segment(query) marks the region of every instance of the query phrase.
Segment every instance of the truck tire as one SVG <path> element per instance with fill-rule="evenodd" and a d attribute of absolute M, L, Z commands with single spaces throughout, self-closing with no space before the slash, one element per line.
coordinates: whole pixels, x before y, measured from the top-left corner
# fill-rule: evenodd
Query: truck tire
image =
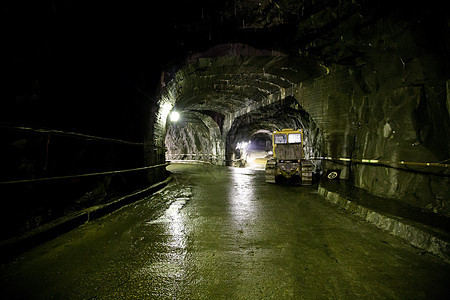
<path fill-rule="evenodd" d="M 276 183 L 275 179 L 276 175 L 276 161 L 271 159 L 267 161 L 265 170 L 266 182 L 269 183 Z"/>
<path fill-rule="evenodd" d="M 302 160 L 301 165 L 301 175 L 302 185 L 307 186 L 313 185 L 312 184 L 312 165 L 311 161 L 307 160 Z"/>

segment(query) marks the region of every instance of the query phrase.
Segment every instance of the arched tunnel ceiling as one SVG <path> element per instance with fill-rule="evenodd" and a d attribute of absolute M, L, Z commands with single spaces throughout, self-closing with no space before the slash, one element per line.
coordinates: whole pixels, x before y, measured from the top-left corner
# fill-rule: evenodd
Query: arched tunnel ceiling
<path fill-rule="evenodd" d="M 235 118 L 268 105 L 292 95 L 301 83 L 313 79 L 329 72 L 328 66 L 336 63 L 346 65 L 365 65 L 365 56 L 374 51 L 367 35 L 372 25 L 384 15 L 389 14 L 385 2 L 331 1 L 237 1 L 234 6 L 229 3 L 202 6 L 202 12 L 210 18 L 209 40 L 209 48 L 191 48 L 190 56 L 184 61 L 178 60 L 173 68 L 168 67 L 165 79 L 165 90 L 171 89 L 174 99 L 175 109 L 186 113 L 190 111 L 211 112 L 221 117 L 213 118 L 223 120 L 229 115 L 232 122 Z M 233 38 L 226 37 L 226 32 L 233 32 Z M 194 30 L 206 30 L 201 25 Z M 219 38 L 213 44 L 214 37 Z M 389 4 L 392 9 L 399 9 Z"/>
<path fill-rule="evenodd" d="M 311 127 L 309 115 L 301 108 L 293 96 L 301 82 L 313 79 L 325 73 L 327 69 L 308 58 L 289 55 L 274 51 L 257 49 L 245 44 L 223 44 L 212 48 L 205 52 L 196 54 L 187 59 L 187 63 L 173 75 L 165 88 L 167 96 L 174 105 L 173 109 L 179 112 L 181 117 L 179 122 L 184 123 L 181 127 L 174 124 L 169 127 L 165 145 L 169 150 L 171 157 L 179 155 L 179 149 L 183 148 L 188 155 L 198 152 L 205 152 L 205 145 L 198 145 L 198 138 L 194 137 L 201 134 L 202 128 L 207 127 L 212 130 L 217 127 L 222 135 L 219 139 L 226 143 L 221 145 L 226 147 L 225 157 L 227 161 L 231 158 L 231 154 L 237 143 L 250 140 L 256 133 L 266 132 L 270 134 L 274 129 L 291 128 L 303 128 L 308 131 Z M 184 132 L 187 127 L 200 132 L 195 134 Z M 206 124 L 205 120 L 213 120 L 218 125 Z"/>
<path fill-rule="evenodd" d="M 367 28 L 390 9 L 399 9 L 394 4 L 381 1 L 296 1 L 249 0 L 245 1 L 201 3 L 201 10 L 203 23 L 195 22 L 186 27 L 182 24 L 176 25 L 177 30 L 199 31 L 206 30 L 210 41 L 209 46 L 197 52 L 191 52 L 201 48 L 191 47 L 190 58 L 183 62 L 177 61 L 176 74 L 168 75 L 173 79 L 171 83 L 176 86 L 176 109 L 181 110 L 213 111 L 225 115 L 259 102 L 276 93 L 288 89 L 305 80 L 313 78 L 328 71 L 326 65 L 334 63 L 355 64 L 356 59 L 364 57 L 365 52 L 373 51 L 367 39 Z M 400 11 L 408 11 L 405 7 Z M 216 36 L 216 43 L 212 43 Z"/>
<path fill-rule="evenodd" d="M 227 115 L 254 104 L 258 104 L 269 96 L 292 88 L 303 80 L 319 75 L 323 70 L 309 60 L 299 57 L 295 57 L 269 51 L 257 50 L 247 45 L 239 44 L 229 44 L 218 46 L 206 53 L 196 58 L 176 73 L 175 77 L 171 84 L 175 85 L 176 93 L 176 103 L 175 108 L 180 111 L 213 111 L 222 115 Z"/>
<path fill-rule="evenodd" d="M 306 123 L 310 121 L 310 118 L 306 111 L 303 110 L 292 97 L 289 97 L 281 102 L 270 105 L 236 118 L 230 130 L 231 145 L 244 140 L 258 132 L 266 132 L 270 133 L 274 130 L 280 130 L 284 128 L 307 128 Z"/>

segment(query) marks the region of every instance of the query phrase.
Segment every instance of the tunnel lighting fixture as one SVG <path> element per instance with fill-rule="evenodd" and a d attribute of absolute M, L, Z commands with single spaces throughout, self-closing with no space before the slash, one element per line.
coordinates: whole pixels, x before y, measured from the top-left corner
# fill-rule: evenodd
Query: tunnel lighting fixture
<path fill-rule="evenodd" d="M 170 116 L 170 120 L 173 122 L 177 122 L 179 120 L 180 114 L 178 112 L 174 111 L 172 112 L 171 112 Z"/>

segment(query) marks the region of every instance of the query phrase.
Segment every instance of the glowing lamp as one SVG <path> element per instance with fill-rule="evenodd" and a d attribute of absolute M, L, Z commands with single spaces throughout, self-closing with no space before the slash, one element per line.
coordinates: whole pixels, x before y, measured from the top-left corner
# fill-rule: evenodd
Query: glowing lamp
<path fill-rule="evenodd" d="M 179 120 L 180 114 L 178 112 L 174 111 L 170 114 L 170 120 L 173 122 L 177 122 Z"/>

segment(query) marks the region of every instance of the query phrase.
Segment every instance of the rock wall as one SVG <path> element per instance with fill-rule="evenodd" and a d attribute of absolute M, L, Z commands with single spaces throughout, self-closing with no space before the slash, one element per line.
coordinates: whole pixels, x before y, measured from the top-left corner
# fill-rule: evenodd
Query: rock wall
<path fill-rule="evenodd" d="M 325 142 L 324 155 L 334 157 L 378 159 L 386 161 L 431 162 L 449 161 L 450 153 L 450 117 L 448 107 L 448 90 L 447 85 L 449 73 L 445 66 L 449 65 L 448 56 L 442 52 L 448 39 L 438 40 L 439 33 L 434 37 L 426 36 L 418 24 L 406 25 L 391 18 L 380 20 L 367 29 L 372 39 L 366 41 L 366 54 L 350 65 L 332 64 L 327 66 L 327 74 L 307 82 L 302 83 L 296 94 L 296 99 L 311 115 L 323 132 Z M 386 167 L 366 164 L 340 164 L 327 162 L 325 167 L 342 169 L 341 177 L 354 181 L 355 185 L 364 189 L 373 194 L 390 198 L 421 209 L 450 216 L 450 173 L 449 169 L 414 166 L 403 167 L 396 164 L 390 164 Z"/>
<path fill-rule="evenodd" d="M 0 239 L 4 239 L 34 228 L 62 216 L 96 205 L 107 202 L 131 192 L 148 186 L 146 179 L 147 170 L 135 172 L 101 175 L 95 176 L 67 178 L 45 181 L 32 181 L 35 178 L 48 178 L 136 168 L 142 167 L 144 154 L 142 145 L 138 143 L 134 144 L 121 143 L 63 134 L 49 133 L 21 130 L 14 130 L 2 128 L 0 132 L 2 137 L 2 146 L 0 150 L 0 163 L 2 171 L 0 175 L 0 182 L 28 179 L 31 181 L 6 184 L 0 184 L 0 191 L 3 202 L 0 214 Z"/>
<path fill-rule="evenodd" d="M 224 144 L 218 124 L 208 115 L 194 112 L 189 112 L 190 118 L 196 118 L 189 121 L 185 120 L 189 118 L 186 114 L 182 115 L 179 122 L 169 123 L 165 140 L 166 150 L 166 158 L 169 160 L 194 160 L 207 161 L 216 164 L 223 164 L 224 158 Z"/>
<path fill-rule="evenodd" d="M 157 105 L 155 96 L 139 87 L 140 83 L 97 64 L 81 63 L 73 68 L 62 68 L 56 73 L 49 72 L 56 66 L 49 63 L 42 68 L 43 72 L 32 72 L 35 79 L 31 90 L 26 84 L 29 80 L 30 72 L 21 62 L 21 55 L 17 52 L 17 58 L 13 59 L 15 70 L 8 75 L 13 82 L 1 91 L 3 100 L 0 105 L 0 135 L 2 139 L 0 150 L 0 182 L 28 179 L 35 179 L 129 169 L 164 163 L 164 146 L 156 148 L 153 139 Z M 58 218 L 94 205 L 106 203 L 116 198 L 147 187 L 166 178 L 166 172 L 164 168 L 133 172 L 46 181 L 6 184 L 0 184 L 0 194 L 4 204 L 0 213 L 0 240 L 29 230 Z M 143 82 L 147 79 L 144 75 Z"/>

